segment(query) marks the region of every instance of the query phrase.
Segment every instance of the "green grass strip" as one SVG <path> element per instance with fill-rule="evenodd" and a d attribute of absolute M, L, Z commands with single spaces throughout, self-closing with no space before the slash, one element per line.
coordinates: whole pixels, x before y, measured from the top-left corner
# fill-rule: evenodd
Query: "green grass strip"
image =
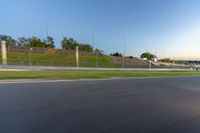
<path fill-rule="evenodd" d="M 0 79 L 43 79 L 96 79 L 115 78 L 122 78 L 141 77 L 154 77 L 173 76 L 200 76 L 200 72 L 192 71 L 74 71 L 57 71 L 53 70 L 53 71 L 48 70 L 45 70 L 41 71 L 0 71 Z"/>

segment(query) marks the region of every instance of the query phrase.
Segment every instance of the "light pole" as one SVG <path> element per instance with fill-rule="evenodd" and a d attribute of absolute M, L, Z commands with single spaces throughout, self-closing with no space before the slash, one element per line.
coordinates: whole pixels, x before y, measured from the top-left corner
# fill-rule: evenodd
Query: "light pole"
<path fill-rule="evenodd" d="M 126 46 L 126 41 L 124 37 L 124 50 L 123 63 L 123 68 L 125 68 L 125 60 L 126 50 L 125 52 Z"/>

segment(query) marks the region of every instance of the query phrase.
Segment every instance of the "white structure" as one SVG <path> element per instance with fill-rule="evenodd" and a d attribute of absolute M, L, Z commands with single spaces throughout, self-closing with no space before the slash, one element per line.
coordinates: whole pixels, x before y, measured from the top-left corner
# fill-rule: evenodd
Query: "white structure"
<path fill-rule="evenodd" d="M 154 62 L 158 62 L 158 58 L 153 58 L 152 61 Z"/>
<path fill-rule="evenodd" d="M 6 41 L 2 41 L 1 43 L 2 57 L 2 63 L 3 65 L 7 65 L 7 54 L 6 45 Z"/>
<path fill-rule="evenodd" d="M 141 60 L 147 61 L 147 58 L 141 58 Z"/>

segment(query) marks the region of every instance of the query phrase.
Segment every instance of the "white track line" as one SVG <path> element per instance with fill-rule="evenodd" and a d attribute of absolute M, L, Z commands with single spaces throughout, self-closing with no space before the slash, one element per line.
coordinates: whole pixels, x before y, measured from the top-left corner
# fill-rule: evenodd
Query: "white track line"
<path fill-rule="evenodd" d="M 138 77 L 122 78 L 116 78 L 100 79 L 85 79 L 69 80 L 47 80 L 43 79 L 39 80 L 3 80 L 1 81 L 0 79 L 0 84 L 22 84 L 37 83 L 51 83 L 66 82 L 74 82 L 89 81 L 102 81 L 117 80 L 129 80 L 133 79 L 135 80 L 139 79 L 137 80 L 142 79 L 153 79 L 168 78 L 183 78 L 196 77 L 200 77 L 200 76 L 196 75 L 198 76 L 195 75 L 193 76 L 169 76 L 153 77 Z"/>

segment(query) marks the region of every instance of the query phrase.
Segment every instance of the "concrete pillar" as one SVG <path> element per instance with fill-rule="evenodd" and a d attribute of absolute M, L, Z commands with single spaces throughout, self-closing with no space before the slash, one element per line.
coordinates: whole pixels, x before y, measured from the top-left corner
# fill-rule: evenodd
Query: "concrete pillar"
<path fill-rule="evenodd" d="M 79 67 L 79 48 L 80 47 L 76 46 L 76 67 Z"/>
<path fill-rule="evenodd" d="M 2 55 L 2 63 L 3 65 L 7 65 L 7 54 L 6 45 L 6 41 L 1 41 L 1 45 Z"/>

